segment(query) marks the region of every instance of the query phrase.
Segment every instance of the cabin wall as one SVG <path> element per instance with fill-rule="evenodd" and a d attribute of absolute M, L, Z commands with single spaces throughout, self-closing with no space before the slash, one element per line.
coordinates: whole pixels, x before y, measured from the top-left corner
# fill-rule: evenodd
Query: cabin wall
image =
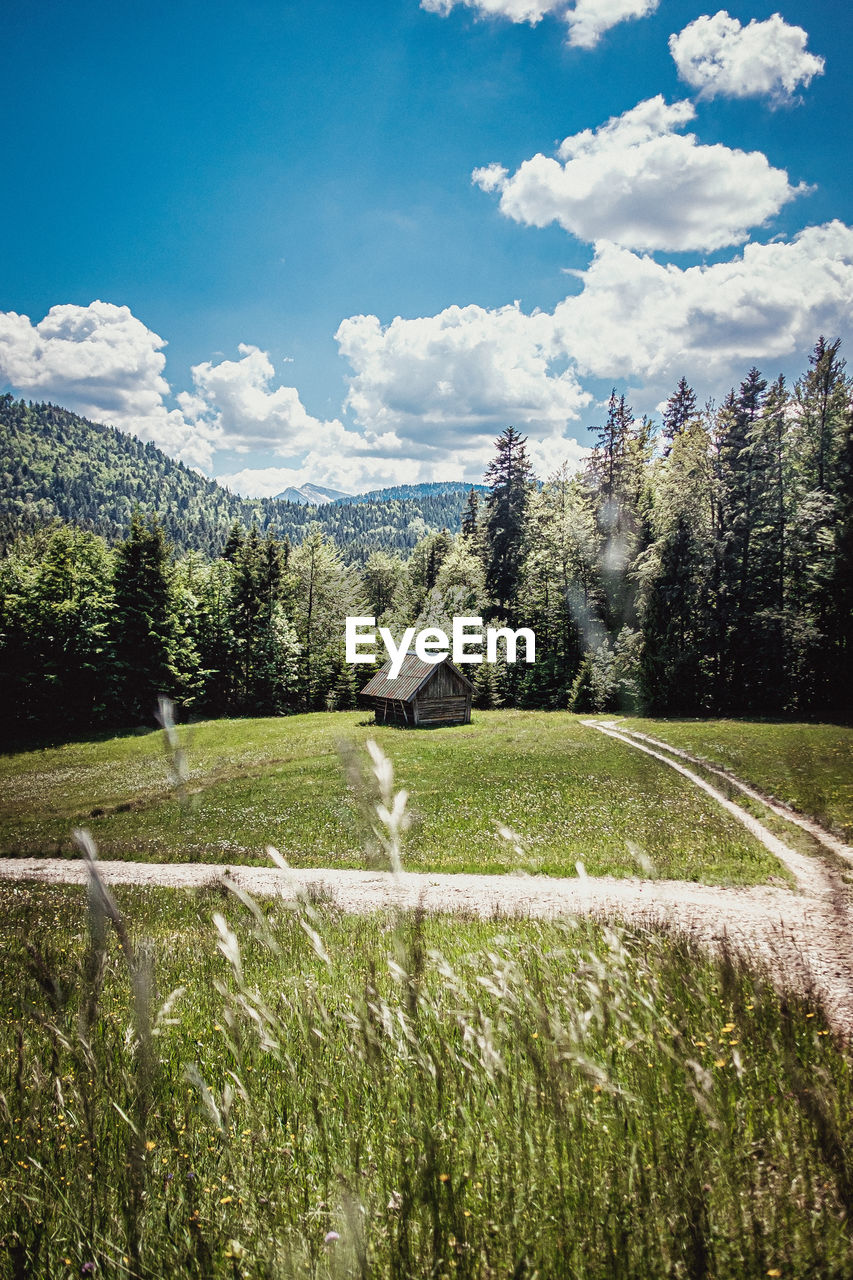
<path fill-rule="evenodd" d="M 431 683 L 426 694 L 419 695 L 415 700 L 416 706 L 416 721 L 417 725 L 470 723 L 471 698 L 468 694 L 432 697 L 433 688 Z"/>
<path fill-rule="evenodd" d="M 451 697 L 460 697 L 465 698 L 468 692 L 466 686 L 452 670 L 443 664 L 437 666 L 434 673 L 421 688 L 418 700 Z"/>

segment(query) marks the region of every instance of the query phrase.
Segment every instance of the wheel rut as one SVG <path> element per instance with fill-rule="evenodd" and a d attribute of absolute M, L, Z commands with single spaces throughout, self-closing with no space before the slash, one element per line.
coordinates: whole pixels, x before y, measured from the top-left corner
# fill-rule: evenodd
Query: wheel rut
<path fill-rule="evenodd" d="M 163 864 L 106 860 L 97 862 L 100 874 L 109 885 L 139 885 L 180 890 L 231 885 L 256 897 L 307 898 L 353 914 L 385 909 L 418 909 L 473 918 L 567 918 L 588 916 L 621 921 L 634 926 L 671 928 L 684 932 L 708 950 L 727 949 L 764 969 L 778 987 L 819 997 L 837 1035 L 853 1042 L 853 968 L 850 888 L 841 873 L 821 856 L 810 857 L 795 850 L 691 768 L 691 764 L 721 776 L 776 813 L 781 807 L 727 772 L 713 769 L 664 743 L 607 722 L 589 720 L 584 724 L 672 768 L 743 824 L 792 873 L 797 887 L 719 887 L 679 881 L 606 877 L 551 878 L 543 876 L 400 873 L 330 869 L 311 869 L 171 863 Z M 86 861 L 54 858 L 0 858 L 0 881 L 33 880 L 57 884 L 84 884 L 89 874 Z M 847 856 L 824 839 L 821 843 L 839 856 Z"/>

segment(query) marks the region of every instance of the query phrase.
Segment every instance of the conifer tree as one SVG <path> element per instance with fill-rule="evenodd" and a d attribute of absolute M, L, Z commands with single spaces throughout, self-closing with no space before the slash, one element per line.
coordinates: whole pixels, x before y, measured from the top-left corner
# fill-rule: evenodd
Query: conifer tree
<path fill-rule="evenodd" d="M 486 470 L 486 481 L 490 488 L 486 501 L 486 540 L 487 544 L 486 583 L 499 614 L 513 621 L 521 575 L 525 524 L 533 483 L 532 467 L 526 452 L 526 440 L 510 425 L 495 442 L 497 453 Z"/>
<path fill-rule="evenodd" d="M 754 430 L 762 412 L 767 384 L 754 366 L 740 386 L 738 394 L 730 393 L 721 411 L 718 447 L 721 578 L 717 596 L 720 651 L 719 668 L 721 709 L 753 710 L 754 688 L 751 678 L 755 670 L 753 652 L 756 589 L 759 584 L 755 560 L 755 537 L 761 510 L 761 488 L 763 481 L 763 460 L 754 448 Z"/>
<path fill-rule="evenodd" d="M 156 516 L 144 519 L 138 509 L 133 514 L 129 537 L 115 549 L 114 600 L 110 637 L 113 662 L 115 711 L 125 723 L 136 721 L 153 722 L 158 696 L 174 693 L 175 675 L 172 666 L 172 651 L 175 635 L 169 546 Z"/>
<path fill-rule="evenodd" d="M 356 573 L 345 566 L 337 547 L 323 532 L 318 524 L 314 524 L 305 539 L 292 553 L 290 564 L 294 581 L 294 624 L 301 647 L 300 676 L 302 705 L 308 708 L 322 708 L 325 704 L 325 696 L 334 678 L 335 657 L 343 636 L 346 615 L 362 615 L 365 607 Z"/>
<path fill-rule="evenodd" d="M 695 418 L 697 411 L 697 402 L 695 393 L 684 376 L 679 381 L 675 392 L 667 400 L 662 417 L 662 434 L 667 443 L 665 452 L 668 452 L 674 438 L 686 429 L 687 425 Z"/>
<path fill-rule="evenodd" d="M 838 461 L 839 491 L 838 517 L 836 528 L 834 563 L 830 586 L 832 605 L 830 636 L 832 669 L 833 675 L 829 683 L 829 697 L 834 713 L 848 723 L 853 722 L 853 681 L 850 677 L 853 666 L 853 403 L 847 409 L 845 429 Z"/>
<path fill-rule="evenodd" d="M 472 487 L 468 495 L 461 519 L 461 534 L 467 541 L 475 537 L 477 530 L 479 510 L 479 497 L 477 491 Z"/>

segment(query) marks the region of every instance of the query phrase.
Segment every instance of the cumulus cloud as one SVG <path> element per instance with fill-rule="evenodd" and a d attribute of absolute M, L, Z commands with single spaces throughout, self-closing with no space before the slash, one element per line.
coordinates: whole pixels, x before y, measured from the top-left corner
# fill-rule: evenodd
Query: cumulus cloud
<path fill-rule="evenodd" d="M 807 87 L 815 76 L 824 73 L 824 59 L 807 51 L 808 33 L 801 27 L 788 25 L 777 12 L 765 21 L 752 20 L 745 27 L 723 9 L 712 16 L 702 15 L 678 33 L 670 36 L 669 47 L 683 81 L 699 91 L 700 97 L 708 99 L 718 96 L 738 98 L 768 96 L 777 101 L 789 101 L 799 86 Z"/>
<path fill-rule="evenodd" d="M 564 0 L 421 0 L 421 8 L 445 16 L 456 6 L 463 6 L 474 10 L 482 16 L 506 18 L 515 23 L 526 22 L 534 26 L 546 15 L 553 15 L 565 22 L 568 28 L 568 44 L 587 49 L 595 46 L 603 33 L 624 20 L 646 16 L 657 9 L 660 0 L 576 0 L 573 5 Z"/>
<path fill-rule="evenodd" d="M 500 191 L 500 211 L 517 222 L 541 227 L 554 222 L 586 241 L 608 240 L 629 248 L 650 250 L 707 251 L 746 241 L 751 227 L 763 225 L 789 201 L 808 190 L 803 184 L 793 188 L 785 172 L 771 167 L 763 153 L 734 150 L 720 144 L 701 145 L 695 135 L 677 132 L 696 116 L 695 106 L 687 100 L 668 105 L 659 94 L 594 130 L 587 129 L 562 141 L 556 159 L 539 154 L 524 162 L 513 175 L 496 163 L 473 171 L 473 181 L 488 192 Z"/>
<path fill-rule="evenodd" d="M 218 363 L 202 363 L 192 368 L 196 409 L 215 425 L 219 448 L 242 452 L 266 448 L 283 457 L 295 457 L 316 445 L 342 450 L 354 442 L 339 420 L 324 421 L 311 416 L 302 403 L 298 391 L 292 386 L 271 386 L 276 372 L 267 353 L 254 346 L 240 344 L 240 360 L 223 360 Z"/>
<path fill-rule="evenodd" d="M 267 353 L 245 343 L 239 347 L 240 359 L 200 364 L 193 368 L 196 410 L 216 433 L 218 448 L 238 453 L 260 452 L 291 461 L 293 465 L 249 468 L 217 477 L 238 492 L 261 497 L 310 481 L 351 491 L 386 483 L 389 456 L 400 455 L 400 443 L 393 432 L 374 429 L 370 423 L 364 431 L 349 430 L 339 419 L 321 420 L 308 413 L 295 387 L 275 384 L 275 369 Z"/>
<path fill-rule="evenodd" d="M 597 246 L 594 262 L 583 275 L 583 291 L 559 304 L 554 311 L 555 344 L 570 354 L 580 374 L 604 378 L 624 378 L 649 391 L 664 390 L 683 373 L 704 390 L 720 394 L 754 362 L 774 372 L 778 364 L 805 356 L 821 331 L 848 337 L 853 331 L 853 229 L 835 220 L 828 225 L 806 228 L 791 241 L 748 245 L 732 261 L 680 269 L 607 243 Z"/>
<path fill-rule="evenodd" d="M 451 307 L 434 316 L 395 321 L 383 328 L 376 317 L 357 316 L 344 321 L 336 335 L 353 369 L 349 402 L 360 424 L 396 438 L 400 455 L 442 461 L 455 456 L 469 476 L 491 456 L 494 437 L 510 422 L 527 434 L 541 475 L 565 458 L 578 461 L 583 450 L 568 434 L 569 424 L 592 399 L 582 386 L 582 379 L 626 380 L 636 393 L 637 407 L 650 412 L 683 373 L 705 394 L 723 395 L 753 361 L 771 372 L 805 359 L 820 332 L 853 336 L 853 228 L 835 222 L 804 230 L 792 240 L 749 245 L 731 261 L 682 269 L 606 241 L 598 244 L 590 268 L 576 273 L 582 289 L 557 305 L 553 313 L 524 314 L 517 305 L 496 310 Z"/>
<path fill-rule="evenodd" d="M 411 484 L 434 481 L 463 480 L 479 480 L 482 475 L 482 466 L 467 475 L 461 463 L 448 458 L 430 461 L 409 457 L 395 457 L 391 463 L 383 457 L 366 455 L 354 458 L 338 459 L 326 455 L 310 454 L 302 466 L 296 468 L 270 467 L 243 469 L 237 472 L 217 475 L 217 481 L 239 494 L 249 497 L 274 496 L 288 487 L 296 487 L 307 482 L 323 484 L 352 493 L 357 493 L 398 484 Z"/>
<path fill-rule="evenodd" d="M 565 19 L 569 27 L 569 44 L 586 49 L 594 47 L 603 33 L 624 20 L 645 17 L 657 9 L 659 0 L 578 0 L 573 8 L 566 13 Z"/>
<path fill-rule="evenodd" d="M 384 328 L 376 316 L 354 316 L 342 321 L 335 338 L 354 371 L 347 402 L 359 423 L 377 430 L 393 432 L 403 442 L 431 450 L 453 450 L 479 436 L 489 439 L 512 421 L 521 430 L 544 437 L 565 426 L 588 400 L 572 372 L 558 365 L 560 354 L 553 349 L 551 318 L 544 314 L 524 315 L 517 303 L 492 311 L 473 305 L 465 307 L 452 306 L 434 316 L 411 319 L 397 318 Z"/>
<path fill-rule="evenodd" d="M 179 392 L 171 409 L 167 403 L 172 391 L 164 375 L 166 342 L 134 316 L 129 308 L 97 301 L 87 306 L 64 304 L 53 307 L 39 324 L 16 312 L 0 313 L 0 380 L 20 394 L 37 399 L 49 399 L 92 420 L 107 423 L 152 442 L 175 458 L 210 472 L 217 451 L 263 450 L 285 459 L 305 458 L 303 478 L 341 483 L 354 475 L 372 480 L 383 471 L 378 452 L 395 448 L 397 441 L 368 432 L 349 432 L 339 420 L 324 421 L 309 414 L 294 387 L 274 385 L 275 371 L 267 354 L 253 346 L 241 345 L 240 359 L 201 363 L 192 369 L 193 390 Z"/>
<path fill-rule="evenodd" d="M 209 434 L 186 417 L 181 409 L 169 409 L 165 402 L 170 387 L 163 376 L 165 341 L 135 318 L 128 307 L 96 301 L 87 306 L 55 305 L 37 325 L 15 312 L 0 313 L 0 379 L 25 396 L 52 400 L 93 420 L 105 422 L 149 440 L 193 466 L 209 466 L 213 447 Z"/>
<path fill-rule="evenodd" d="M 239 492 L 263 496 L 311 480 L 352 492 L 396 482 L 477 478 L 492 455 L 494 438 L 510 423 L 528 436 L 535 467 L 544 476 L 564 459 L 578 463 L 584 451 L 571 434 L 574 424 L 593 399 L 584 381 L 625 379 L 637 410 L 652 410 L 684 374 L 704 394 L 722 395 L 755 362 L 769 374 L 801 368 L 819 333 L 853 338 L 853 228 L 836 221 L 766 244 L 750 244 L 727 262 L 681 268 L 606 240 L 597 243 L 590 267 L 576 273 L 578 291 L 547 312 L 524 313 L 517 303 L 492 310 L 477 306 L 449 307 L 435 315 L 382 323 L 376 316 L 352 316 L 342 322 L 335 336 L 352 370 L 347 402 L 356 424 L 311 416 L 294 387 L 279 384 L 270 356 L 255 346 L 241 346 L 238 359 L 202 363 L 194 367 L 192 389 L 176 397 L 178 408 L 168 409 L 161 340 L 125 309 L 98 302 L 89 307 L 56 307 L 37 325 L 14 313 L 0 314 L 0 377 L 20 393 L 48 398 L 142 435 L 174 455 L 225 471 L 224 452 L 254 455 L 219 478 Z"/>

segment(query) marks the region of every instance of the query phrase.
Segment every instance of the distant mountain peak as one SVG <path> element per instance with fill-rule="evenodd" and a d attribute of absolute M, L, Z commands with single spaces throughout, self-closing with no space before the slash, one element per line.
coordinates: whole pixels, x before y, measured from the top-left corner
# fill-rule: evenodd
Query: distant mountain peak
<path fill-rule="evenodd" d="M 328 504 L 340 499 L 348 499 L 351 495 L 343 491 L 307 482 L 297 487 L 292 486 L 275 495 L 275 499 L 305 505 L 313 505 L 320 506 Z"/>

